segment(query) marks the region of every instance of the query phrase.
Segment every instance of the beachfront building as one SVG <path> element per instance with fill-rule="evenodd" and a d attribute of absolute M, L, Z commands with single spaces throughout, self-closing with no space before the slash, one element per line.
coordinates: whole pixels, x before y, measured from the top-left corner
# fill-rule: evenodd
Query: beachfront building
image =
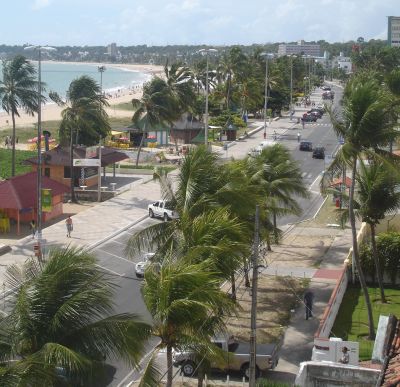
<path fill-rule="evenodd" d="M 70 149 L 59 146 L 53 149 L 43 153 L 42 157 L 43 163 L 42 169 L 45 176 L 54 180 L 68 187 L 70 186 L 71 182 L 70 155 Z M 98 167 L 94 166 L 80 167 L 82 166 L 74 166 L 74 187 L 80 187 L 84 186 L 88 188 L 98 185 Z M 112 165 L 115 172 L 115 163 L 129 158 L 125 153 L 108 147 L 102 147 L 101 158 L 101 166 L 105 171 L 105 167 Z M 74 149 L 73 159 L 98 159 L 98 154 L 95 147 L 76 146 Z M 33 157 L 24 161 L 24 164 L 31 165 L 35 172 L 37 168 L 37 158 Z"/>
<path fill-rule="evenodd" d="M 389 46 L 394 47 L 400 47 L 400 17 L 393 16 L 389 16 L 388 19 L 388 42 Z"/>
<path fill-rule="evenodd" d="M 296 55 L 316 57 L 320 57 L 320 45 L 313 43 L 307 43 L 303 40 L 301 40 L 296 43 L 287 43 L 279 44 L 278 49 L 278 56 L 292 55 Z"/>
<path fill-rule="evenodd" d="M 0 232 L 9 232 L 15 223 L 16 227 L 16 233 L 20 234 L 20 224 L 24 223 L 28 224 L 31 220 L 37 219 L 37 172 L 30 172 L 26 174 L 13 177 L 4 181 L 0 182 L 0 223 L 3 227 L 0 227 Z M 42 219 L 44 223 L 63 214 L 63 195 L 68 191 L 68 187 L 43 175 L 42 182 L 42 187 L 50 199 L 47 205 L 43 205 Z"/>

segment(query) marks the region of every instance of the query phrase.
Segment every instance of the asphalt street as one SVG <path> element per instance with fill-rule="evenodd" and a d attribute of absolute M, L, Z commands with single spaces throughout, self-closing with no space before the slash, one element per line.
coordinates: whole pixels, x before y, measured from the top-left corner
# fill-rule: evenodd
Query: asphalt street
<path fill-rule="evenodd" d="M 324 201 L 319 193 L 319 179 L 326 166 L 324 160 L 312 159 L 312 152 L 306 152 L 298 150 L 297 133 L 301 133 L 301 139 L 306 139 L 312 141 L 314 146 L 323 146 L 326 150 L 326 155 L 331 155 L 338 146 L 338 140 L 332 129 L 326 113 L 317 123 L 307 123 L 304 128 L 294 122 L 290 129 L 277 129 L 278 141 L 288 147 L 291 151 L 293 158 L 298 161 L 306 184 L 310 191 L 311 199 L 298 199 L 303 211 L 301 217 L 291 216 L 284 217 L 279 220 L 279 225 L 298 222 L 312 217 Z M 139 255 L 131 260 L 127 258 L 124 252 L 128 239 L 134 234 L 150 225 L 161 221 L 148 218 L 100 245 L 93 250 L 98 258 L 98 264 L 108 272 L 117 286 L 115 297 L 115 313 L 131 312 L 139 316 L 144 320 L 150 322 L 151 318 L 144 304 L 141 294 L 141 280 L 137 279 L 135 275 L 134 264 L 140 260 Z M 133 371 L 130 366 L 119 361 L 108 359 L 111 366 L 109 378 L 106 385 L 120 387 L 128 385 L 132 380 L 136 380 L 139 376 L 138 371 Z M 255 136 L 244 141 L 225 152 L 224 156 L 230 157 L 233 153 L 237 158 L 242 153 L 247 154 L 248 150 L 256 146 L 263 140 L 261 131 Z M 341 98 L 341 89 L 335 88 L 336 96 L 335 103 Z M 148 349 L 150 350 L 154 343 L 150 343 Z"/>

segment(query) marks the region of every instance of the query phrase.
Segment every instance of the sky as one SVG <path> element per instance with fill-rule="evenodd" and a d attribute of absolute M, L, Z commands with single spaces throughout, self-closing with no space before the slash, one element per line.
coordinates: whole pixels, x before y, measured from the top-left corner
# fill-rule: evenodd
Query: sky
<path fill-rule="evenodd" d="M 367 39 L 387 39 L 387 16 L 400 16 L 400 0 L 107 0 L 1 0 L 0 44 L 19 45 L 26 43 L 33 44 L 60 46 L 64 45 L 81 46 L 105 45 L 114 42 L 122 46 L 148 44 L 146 45 L 201 44 L 213 45 L 254 44 L 296 41 L 302 39 L 309 41 L 325 40 L 329 42 L 343 42 L 356 39 L 361 36 Z"/>

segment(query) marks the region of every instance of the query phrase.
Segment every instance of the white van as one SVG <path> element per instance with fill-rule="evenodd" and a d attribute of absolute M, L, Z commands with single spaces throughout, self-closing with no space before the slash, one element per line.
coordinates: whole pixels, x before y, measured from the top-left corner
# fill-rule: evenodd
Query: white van
<path fill-rule="evenodd" d="M 276 144 L 276 142 L 275 141 L 265 140 L 266 141 L 262 141 L 257 148 L 255 148 L 251 149 L 248 153 L 248 155 L 255 157 L 261 154 L 262 150 L 270 146 L 272 146 Z"/>

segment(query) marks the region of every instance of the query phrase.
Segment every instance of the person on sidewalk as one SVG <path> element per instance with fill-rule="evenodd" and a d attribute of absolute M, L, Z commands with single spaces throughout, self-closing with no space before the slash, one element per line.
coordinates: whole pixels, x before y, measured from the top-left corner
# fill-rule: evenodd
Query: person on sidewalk
<path fill-rule="evenodd" d="M 72 220 L 70 216 L 69 215 L 65 222 L 66 223 L 67 231 L 67 237 L 71 238 L 71 233 L 73 230 L 73 224 Z"/>
<path fill-rule="evenodd" d="M 36 225 L 35 220 L 32 219 L 29 224 L 32 235 L 32 239 L 34 239 L 36 231 Z"/>
<path fill-rule="evenodd" d="M 343 353 L 340 359 L 339 360 L 340 363 L 344 364 L 348 364 L 350 359 L 349 358 L 348 348 L 347 347 L 343 347 L 342 349 L 342 353 Z"/>
<path fill-rule="evenodd" d="M 301 135 L 298 131 L 297 136 L 297 141 L 300 142 L 301 136 Z"/>
<path fill-rule="evenodd" d="M 312 291 L 308 290 L 307 290 L 304 295 L 304 301 L 306 312 L 306 320 L 307 320 L 312 317 L 313 317 L 312 312 L 313 307 L 314 295 Z"/>

